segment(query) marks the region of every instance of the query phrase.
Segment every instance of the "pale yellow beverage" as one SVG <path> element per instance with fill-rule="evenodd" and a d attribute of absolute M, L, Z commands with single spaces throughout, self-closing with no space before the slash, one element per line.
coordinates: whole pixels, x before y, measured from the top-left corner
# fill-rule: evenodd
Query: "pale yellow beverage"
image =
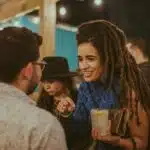
<path fill-rule="evenodd" d="M 100 130 L 101 136 L 107 135 L 108 134 L 109 120 L 109 111 L 107 110 L 93 109 L 91 111 L 91 116 L 92 128 L 95 128 Z"/>

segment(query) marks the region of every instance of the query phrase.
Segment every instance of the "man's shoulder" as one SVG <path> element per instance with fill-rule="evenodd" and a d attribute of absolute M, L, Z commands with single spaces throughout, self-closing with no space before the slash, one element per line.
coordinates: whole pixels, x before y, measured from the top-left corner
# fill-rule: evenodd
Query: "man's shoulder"
<path fill-rule="evenodd" d="M 22 141 L 25 146 L 29 146 L 33 147 L 31 149 L 34 147 L 39 147 L 43 150 L 47 150 L 50 148 L 56 150 L 61 149 L 62 146 L 62 150 L 66 150 L 65 139 L 64 132 L 62 127 L 58 120 L 51 114 L 33 105 L 31 105 L 27 103 L 22 103 L 22 101 L 19 105 L 13 106 L 9 109 L 12 110 L 7 112 L 7 111 L 11 106 L 10 104 L 6 106 L 3 110 L 0 110 L 1 114 L 4 110 L 5 112 L 5 116 L 0 117 L 0 132 L 5 132 L 10 138 L 8 139 L 10 143 L 16 144 L 16 142 L 19 146 L 17 147 L 21 147 L 21 145 L 17 143 L 18 142 L 14 140 L 15 138 L 16 137 Z M 25 140 L 30 138 L 31 139 L 30 143 L 26 142 L 27 141 Z"/>
<path fill-rule="evenodd" d="M 41 125 L 45 125 L 43 124 L 47 125 L 47 124 L 51 125 L 54 123 L 52 122 L 57 122 L 57 119 L 50 113 L 40 108 L 36 107 L 36 106 L 29 103 L 25 103 L 27 104 L 21 104 L 23 105 L 22 108 L 23 108 L 22 111 L 22 115 L 24 115 L 28 116 L 29 122 L 33 122 L 34 124 L 35 125 L 39 125 L 37 124 Z"/>
<path fill-rule="evenodd" d="M 11 150 L 11 145 L 15 150 L 22 149 L 27 149 L 27 147 L 31 147 L 31 149 L 37 149 L 46 150 L 50 149 L 57 150 L 66 150 L 65 138 L 63 129 L 61 125 L 57 119 L 51 114 L 48 112 L 37 107 L 36 106 L 29 103 L 30 99 L 29 97 L 22 92 L 14 88 L 7 85 L 3 88 L 1 84 L 0 95 L 0 133 L 5 133 L 5 137 L 9 137 L 0 142 L 0 147 L 2 147 L 2 145 L 7 145 L 7 143 L 9 143 L 9 147 Z M 19 138 L 19 143 L 17 139 L 16 141 L 16 136 L 18 140 Z"/>
<path fill-rule="evenodd" d="M 50 113 L 42 109 L 36 107 L 34 108 L 33 109 L 34 105 L 32 108 L 34 111 L 30 117 L 30 121 L 31 120 L 35 119 L 35 121 L 33 121 L 32 127 L 32 131 L 33 139 L 36 138 L 37 140 L 37 135 L 39 136 L 38 138 L 44 140 L 48 141 L 46 142 L 47 148 L 52 147 L 52 149 L 59 149 L 66 150 L 65 136 L 64 131 L 60 123 L 57 119 L 56 117 L 55 117 Z M 33 129 L 34 127 L 34 131 Z"/>
<path fill-rule="evenodd" d="M 8 119 L 8 121 L 12 121 L 11 120 L 19 123 L 20 121 L 23 124 L 28 124 L 28 128 L 30 126 L 36 126 L 49 124 L 49 125 L 56 121 L 57 119 L 50 113 L 31 104 L 27 101 L 24 101 L 19 99 L 15 97 L 0 97 L 0 111 L 6 112 L 5 115 L 6 113 L 5 119 Z M 2 99 L 3 98 L 5 99 Z"/>

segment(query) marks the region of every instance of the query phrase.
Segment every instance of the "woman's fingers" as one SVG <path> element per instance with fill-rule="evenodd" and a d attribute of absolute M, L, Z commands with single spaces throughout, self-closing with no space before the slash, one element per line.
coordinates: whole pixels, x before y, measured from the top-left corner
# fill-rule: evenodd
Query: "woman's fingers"
<path fill-rule="evenodd" d="M 92 130 L 92 136 L 94 140 L 95 140 L 99 139 L 100 135 L 98 129 L 94 128 Z"/>
<path fill-rule="evenodd" d="M 74 111 L 75 107 L 75 105 L 72 99 L 68 98 L 62 98 L 59 103 L 58 102 L 57 109 L 58 111 L 64 113 L 62 112 L 68 111 L 66 112 L 70 112 Z"/>

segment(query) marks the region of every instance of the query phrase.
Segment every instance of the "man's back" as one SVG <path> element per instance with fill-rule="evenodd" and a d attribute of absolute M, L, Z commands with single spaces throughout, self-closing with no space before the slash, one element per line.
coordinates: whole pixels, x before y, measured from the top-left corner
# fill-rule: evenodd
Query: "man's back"
<path fill-rule="evenodd" d="M 40 109 L 28 104 L 28 100 L 30 100 L 24 93 L 15 88 L 2 83 L 0 83 L 0 149 L 3 150 L 34 150 L 67 150 L 66 146 L 64 134 L 63 130 L 60 125 L 56 118 L 55 118 L 51 115 L 43 110 Z"/>

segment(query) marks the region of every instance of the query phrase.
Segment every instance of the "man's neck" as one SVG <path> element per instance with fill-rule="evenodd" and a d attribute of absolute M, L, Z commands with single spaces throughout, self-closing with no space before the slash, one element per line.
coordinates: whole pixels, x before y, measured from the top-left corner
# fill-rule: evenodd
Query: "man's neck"
<path fill-rule="evenodd" d="M 23 82 L 15 81 L 13 82 L 12 83 L 13 87 L 14 86 L 25 93 L 27 92 L 26 88 L 27 90 L 26 86 L 27 87 L 25 83 Z"/>

